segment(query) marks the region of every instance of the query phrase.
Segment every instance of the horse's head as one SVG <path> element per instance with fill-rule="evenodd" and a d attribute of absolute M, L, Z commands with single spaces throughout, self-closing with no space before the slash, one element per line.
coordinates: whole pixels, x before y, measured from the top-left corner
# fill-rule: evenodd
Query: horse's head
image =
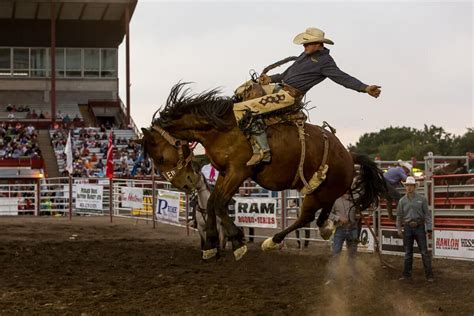
<path fill-rule="evenodd" d="M 171 182 L 176 188 L 187 191 L 192 191 L 199 180 L 199 173 L 194 170 L 192 162 L 192 153 L 187 143 L 176 139 L 158 126 L 152 126 L 150 129 L 142 128 L 143 137 L 140 141 L 144 151 L 153 161 L 155 166 L 167 181 Z"/>

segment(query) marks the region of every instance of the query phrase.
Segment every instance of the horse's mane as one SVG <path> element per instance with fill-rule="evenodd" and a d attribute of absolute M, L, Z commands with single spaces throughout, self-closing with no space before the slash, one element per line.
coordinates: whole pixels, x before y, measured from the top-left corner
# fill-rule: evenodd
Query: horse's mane
<path fill-rule="evenodd" d="M 165 128 L 171 125 L 173 121 L 180 118 L 186 114 L 195 115 L 206 120 L 212 125 L 218 129 L 224 129 L 233 123 L 229 120 L 231 116 L 226 115 L 233 107 L 233 102 L 230 98 L 220 96 L 221 90 L 217 88 L 203 92 L 199 94 L 192 94 L 190 89 L 186 88 L 187 82 L 180 82 L 173 86 L 165 104 L 164 108 L 157 110 L 153 116 L 152 124 L 158 124 Z M 160 117 L 156 117 L 158 113 Z"/>

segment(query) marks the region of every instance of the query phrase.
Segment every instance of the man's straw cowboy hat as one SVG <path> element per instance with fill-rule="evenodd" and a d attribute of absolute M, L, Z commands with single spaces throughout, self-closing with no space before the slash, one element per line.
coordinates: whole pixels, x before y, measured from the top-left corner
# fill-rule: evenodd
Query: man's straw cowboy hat
<path fill-rule="evenodd" d="M 317 28 L 315 28 L 309 27 L 311 28 L 307 28 L 305 32 L 299 34 L 294 38 L 293 43 L 298 45 L 317 42 L 320 42 L 332 45 L 335 43 L 333 41 L 327 38 L 325 38 L 325 33 L 321 30 Z"/>
<path fill-rule="evenodd" d="M 405 182 L 402 183 L 406 186 L 407 185 L 417 185 L 417 183 L 414 177 L 408 176 L 410 177 L 407 177 Z"/>

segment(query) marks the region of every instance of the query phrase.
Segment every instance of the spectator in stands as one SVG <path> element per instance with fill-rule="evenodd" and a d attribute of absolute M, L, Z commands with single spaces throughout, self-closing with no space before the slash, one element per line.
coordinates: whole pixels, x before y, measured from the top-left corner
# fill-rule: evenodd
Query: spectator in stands
<path fill-rule="evenodd" d="M 81 120 L 78 114 L 76 114 L 73 120 L 74 123 L 79 123 Z"/>
<path fill-rule="evenodd" d="M 50 119 L 51 117 L 48 111 L 46 111 L 43 113 L 44 119 Z"/>
<path fill-rule="evenodd" d="M 56 114 L 56 119 L 59 120 L 63 120 L 64 118 L 64 117 L 60 110 L 58 110 Z"/>
<path fill-rule="evenodd" d="M 90 152 L 88 148 L 87 144 L 84 144 L 84 146 L 81 151 L 81 157 L 85 157 L 89 156 Z"/>
<path fill-rule="evenodd" d="M 10 104 L 8 104 L 6 108 L 7 113 L 8 112 L 10 112 L 14 111 L 14 106 L 13 106 Z"/>
<path fill-rule="evenodd" d="M 31 113 L 31 119 L 38 119 L 38 115 L 34 109 L 33 109 Z"/>
<path fill-rule="evenodd" d="M 98 159 L 96 153 L 94 152 L 91 157 L 91 161 L 92 163 L 96 163 Z"/>
<path fill-rule="evenodd" d="M 35 127 L 30 123 L 26 128 L 26 132 L 31 136 L 35 131 Z"/>
<path fill-rule="evenodd" d="M 103 169 L 104 167 L 104 163 L 103 165 L 102 159 L 99 159 L 97 163 L 95 164 L 95 168 L 98 169 Z"/>
<path fill-rule="evenodd" d="M 15 118 L 15 116 L 13 112 L 10 112 L 7 117 L 7 118 L 11 120 Z"/>
<path fill-rule="evenodd" d="M 26 106 L 20 106 L 17 108 L 17 112 L 28 112 L 30 111 L 29 107 L 25 105 Z"/>
<path fill-rule="evenodd" d="M 71 122 L 71 119 L 69 115 L 67 113 L 63 118 L 62 120 L 66 127 L 68 127 Z"/>
<path fill-rule="evenodd" d="M 40 111 L 39 117 L 37 118 L 41 119 L 45 119 L 45 115 L 44 115 L 43 111 Z"/>

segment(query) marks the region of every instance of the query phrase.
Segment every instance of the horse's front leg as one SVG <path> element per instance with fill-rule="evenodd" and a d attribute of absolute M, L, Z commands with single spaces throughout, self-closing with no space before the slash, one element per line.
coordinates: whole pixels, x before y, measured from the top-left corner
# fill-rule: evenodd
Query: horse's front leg
<path fill-rule="evenodd" d="M 202 248 L 202 258 L 205 260 L 210 259 L 218 254 L 218 235 L 216 219 L 215 208 L 210 205 L 208 200 L 206 211 L 207 214 L 205 224 L 205 234 L 203 234 L 205 238 L 204 244 Z M 212 193 L 211 196 L 209 200 L 212 198 Z"/>
<path fill-rule="evenodd" d="M 235 258 L 237 260 L 241 259 L 247 250 L 243 231 L 235 225 L 228 215 L 228 205 L 234 194 L 237 192 L 240 185 L 248 176 L 245 172 L 234 172 L 231 170 L 227 170 L 225 177 L 220 175 L 217 180 L 216 185 L 208 201 L 208 210 L 212 209 L 212 212 L 220 217 L 226 235 L 231 242 Z"/>

